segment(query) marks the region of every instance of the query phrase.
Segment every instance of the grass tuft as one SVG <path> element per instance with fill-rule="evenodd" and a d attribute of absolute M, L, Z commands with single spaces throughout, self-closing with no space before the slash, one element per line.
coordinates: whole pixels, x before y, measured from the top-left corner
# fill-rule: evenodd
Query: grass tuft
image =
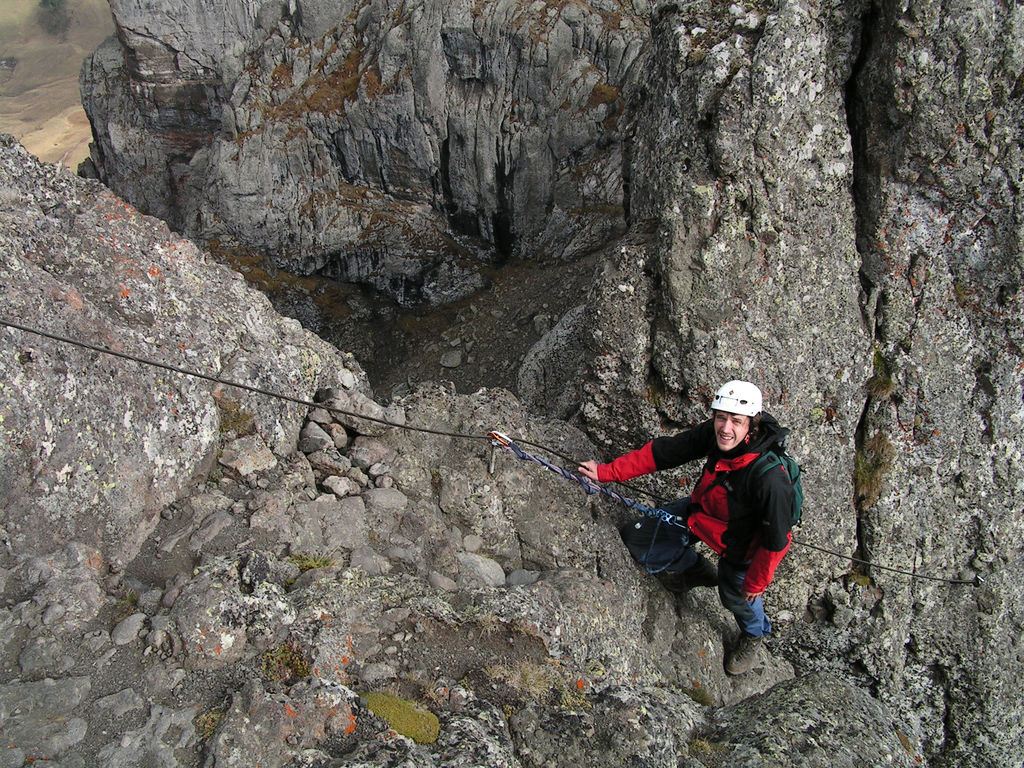
<path fill-rule="evenodd" d="M 311 671 L 309 661 L 295 640 L 289 640 L 284 642 L 275 649 L 268 650 L 261 656 L 261 665 L 264 676 L 269 680 L 289 684 L 309 676 Z"/>
<path fill-rule="evenodd" d="M 877 502 L 885 486 L 885 478 L 893 466 L 896 450 L 888 437 L 877 431 L 857 450 L 855 458 L 854 479 L 855 492 L 863 509 L 869 508 Z"/>

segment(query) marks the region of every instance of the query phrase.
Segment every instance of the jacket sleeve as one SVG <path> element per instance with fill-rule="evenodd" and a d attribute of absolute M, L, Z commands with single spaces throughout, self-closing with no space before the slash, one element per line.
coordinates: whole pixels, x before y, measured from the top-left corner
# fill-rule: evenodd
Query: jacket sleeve
<path fill-rule="evenodd" d="M 708 420 L 674 435 L 655 438 L 651 443 L 652 455 L 655 465 L 658 470 L 670 469 L 707 456 L 715 444 L 713 422 Z"/>
<path fill-rule="evenodd" d="M 744 591 L 755 594 L 759 594 L 765 590 L 772 581 L 777 567 L 788 550 L 791 539 L 791 534 L 787 532 L 787 540 L 783 549 L 779 551 L 768 550 L 762 546 L 757 548 L 746 574 L 743 586 Z"/>
<path fill-rule="evenodd" d="M 657 468 L 654 461 L 652 450 L 653 441 L 644 446 L 622 456 L 607 464 L 599 464 L 597 470 L 599 482 L 623 482 L 638 476 L 654 472 Z"/>
<path fill-rule="evenodd" d="M 641 475 L 676 467 L 693 460 L 707 455 L 714 440 L 712 421 L 708 420 L 675 435 L 656 438 L 642 447 L 618 458 L 609 463 L 598 465 L 598 481 L 603 482 L 623 482 Z"/>
<path fill-rule="evenodd" d="M 755 492 L 755 497 L 763 512 L 760 535 L 743 585 L 746 592 L 757 593 L 764 591 L 773 579 L 777 567 L 790 547 L 791 541 L 791 513 L 793 501 L 793 488 L 781 464 L 759 478 L 759 486 Z"/>

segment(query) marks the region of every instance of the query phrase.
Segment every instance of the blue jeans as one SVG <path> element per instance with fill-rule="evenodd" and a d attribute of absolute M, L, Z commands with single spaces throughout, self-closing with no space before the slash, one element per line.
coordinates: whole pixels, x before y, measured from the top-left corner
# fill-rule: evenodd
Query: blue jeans
<path fill-rule="evenodd" d="M 724 559 L 720 559 L 718 566 L 719 584 L 718 589 L 722 605 L 732 612 L 740 629 L 747 634 L 757 637 L 769 634 L 773 628 L 764 610 L 763 600 L 760 595 L 751 601 L 747 601 L 742 587 L 745 579 L 748 563 L 739 569 L 730 564 Z"/>

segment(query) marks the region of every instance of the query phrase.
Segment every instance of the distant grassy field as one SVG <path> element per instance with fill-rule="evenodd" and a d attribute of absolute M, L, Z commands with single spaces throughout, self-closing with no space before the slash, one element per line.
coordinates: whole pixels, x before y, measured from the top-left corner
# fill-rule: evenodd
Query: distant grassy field
<path fill-rule="evenodd" d="M 0 0 L 0 131 L 12 134 L 20 140 L 28 150 L 44 161 L 63 162 L 74 169 L 87 156 L 90 130 L 79 96 L 78 77 L 82 62 L 114 29 L 107 0 L 65 0 L 48 9 L 38 0 Z"/>

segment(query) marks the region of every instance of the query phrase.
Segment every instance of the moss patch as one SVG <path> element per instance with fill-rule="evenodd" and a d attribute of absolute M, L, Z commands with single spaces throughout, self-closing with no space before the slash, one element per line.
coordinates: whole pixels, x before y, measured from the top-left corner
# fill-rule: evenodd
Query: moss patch
<path fill-rule="evenodd" d="M 436 742 L 439 734 L 439 721 L 435 715 L 416 703 L 382 692 L 372 692 L 359 695 L 366 705 L 374 714 L 388 722 L 393 730 L 419 743 L 430 744 Z"/>
<path fill-rule="evenodd" d="M 300 552 L 289 556 L 288 560 L 297 566 L 302 573 L 312 569 L 329 567 L 334 565 L 334 560 L 329 557 L 323 556 L 318 556 Z"/>
<path fill-rule="evenodd" d="M 237 438 L 255 433 L 255 417 L 250 412 L 246 411 L 240 403 L 222 395 L 214 397 L 220 418 L 220 433 L 233 433 Z"/>

